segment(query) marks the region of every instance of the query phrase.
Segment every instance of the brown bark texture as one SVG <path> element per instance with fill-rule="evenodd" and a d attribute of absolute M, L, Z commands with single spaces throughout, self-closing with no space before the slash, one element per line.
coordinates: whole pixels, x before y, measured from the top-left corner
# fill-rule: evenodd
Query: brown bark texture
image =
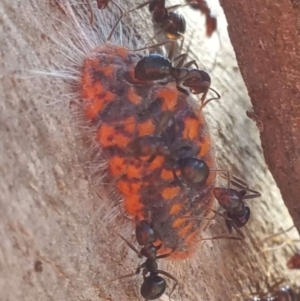
<path fill-rule="evenodd" d="M 95 186 L 86 164 L 90 160 L 81 136 L 88 134 L 88 129 L 78 127 L 69 108 L 71 99 L 68 81 L 70 63 L 79 64 L 68 51 L 67 37 L 73 32 L 72 41 L 77 42 L 73 24 L 57 3 L 71 2 L 78 11 L 83 10 L 87 13 L 86 1 L 72 0 L 45 1 L 39 0 L 16 1 L 1 0 L 0 5 L 0 295 L 1 301 L 45 301 L 52 300 L 117 301 L 142 300 L 140 295 L 141 275 L 104 284 L 107 280 L 133 272 L 142 261 L 115 233 L 125 233 L 137 248 L 133 226 L 121 216 L 117 206 L 107 197 L 106 186 L 99 184 Z M 290 247 L 296 246 L 287 238 L 300 239 L 296 230 L 263 242 L 264 238 L 292 226 L 292 220 L 282 200 L 278 189 L 264 161 L 257 126 L 245 113 L 252 107 L 228 37 L 225 17 L 218 1 L 209 1 L 212 11 L 218 17 L 219 31 L 208 40 L 205 36 L 205 19 L 201 14 L 186 7 L 180 9 L 187 21 L 184 49 L 212 77 L 212 87 L 222 95 L 222 99 L 209 104 L 204 110 L 215 145 L 218 168 L 227 169 L 262 194 L 262 198 L 246 201 L 252 212 L 249 222 L 242 230 L 246 237 L 245 241 L 217 240 L 204 244 L 192 258 L 180 261 L 158 260 L 159 268 L 171 273 L 180 281 L 171 299 L 189 301 L 242 300 L 258 280 L 285 277 L 288 284 L 293 285 L 299 277 L 299 271 L 287 271 L 286 261 L 292 253 Z M 272 142 L 270 153 L 276 151 L 276 163 L 284 182 L 297 180 L 299 161 L 296 139 L 297 132 L 295 114 L 299 107 L 296 102 L 299 60 L 294 59 L 291 65 L 279 65 L 300 49 L 290 37 L 296 32 L 285 33 L 276 18 L 269 26 L 259 23 L 266 19 L 262 12 L 269 7 L 257 1 L 239 2 L 231 0 L 223 3 L 233 24 L 230 28 L 238 57 L 246 65 L 241 67 L 248 82 L 251 96 L 258 106 L 267 104 L 262 120 L 265 130 L 261 132 L 262 136 L 268 133 Z M 147 8 L 130 13 L 122 22 L 132 27 L 135 33 L 132 37 L 148 43 L 154 32 L 151 17 Z M 255 44 L 256 36 L 251 35 L 260 25 L 267 38 L 272 32 L 277 39 L 287 39 L 276 51 L 268 44 Z M 228 233 L 223 218 L 217 217 L 212 226 L 202 235 L 211 236 Z M 283 13 L 284 9 L 296 14 L 296 9 L 282 6 L 274 11 L 286 26 L 296 26 L 296 19 Z M 289 192 L 286 202 L 296 195 L 297 185 L 286 185 L 281 192 Z M 293 130 L 283 138 L 278 136 L 286 122 Z M 137 1 L 120 1 L 121 7 L 134 7 Z M 110 2 L 106 13 L 119 13 Z M 262 56 L 240 57 L 254 50 Z M 62 69 L 66 71 L 62 77 L 49 76 Z M 276 72 L 267 77 L 265 73 L 271 66 Z M 283 55 L 282 61 L 274 61 L 276 53 Z M 104 28 L 104 19 L 98 18 L 99 28 Z M 91 0 L 96 14 L 100 14 L 96 8 L 96 1 Z M 268 121 L 276 123 L 268 132 Z M 262 70 L 251 68 L 260 62 Z M 253 24 L 244 32 L 240 31 L 247 24 Z M 261 85 L 269 79 L 274 85 Z M 283 120 L 277 122 L 278 114 L 282 114 Z M 172 285 L 170 280 L 166 293 L 168 294 Z M 255 17 L 254 8 L 262 18 Z M 167 1 L 170 6 L 179 2 Z M 271 169 L 273 161 L 267 162 Z M 291 101 L 292 109 L 286 101 Z M 294 210 L 294 216 L 300 213 Z M 258 77 L 265 76 L 265 81 Z M 164 295 L 163 300 L 170 300 Z"/>
<path fill-rule="evenodd" d="M 300 191 L 300 62 L 300 2 L 295 0 L 265 1 L 244 1 L 235 0 L 231 1 L 221 1 L 228 21 L 228 30 L 242 75 L 245 81 L 253 106 L 254 111 L 250 113 L 252 118 L 256 121 L 259 128 L 264 155 L 267 164 L 279 188 L 296 227 L 300 232 L 300 203 L 299 199 Z"/>

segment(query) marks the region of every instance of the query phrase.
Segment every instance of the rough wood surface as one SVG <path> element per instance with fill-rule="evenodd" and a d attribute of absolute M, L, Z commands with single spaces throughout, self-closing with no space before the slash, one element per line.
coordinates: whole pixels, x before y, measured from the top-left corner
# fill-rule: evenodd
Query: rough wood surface
<path fill-rule="evenodd" d="M 104 286 L 100 284 L 117 276 L 132 272 L 140 261 L 117 237 L 111 230 L 119 231 L 120 225 L 110 224 L 99 198 L 90 184 L 81 159 L 81 152 L 84 147 L 78 139 L 69 114 L 69 103 L 60 98 L 69 92 L 65 81 L 57 81 L 50 77 L 28 76 L 27 70 L 54 70 L 65 63 L 63 54 L 57 52 L 51 37 L 69 33 L 65 25 L 72 26 L 68 19 L 54 3 L 43 1 L 17 1 L 3 0 L 0 4 L 0 42 L 1 48 L 0 71 L 0 181 L 0 290 L 1 300 L 41 300 L 138 300 L 141 276 L 111 283 Z M 189 54 L 197 59 L 202 67 L 210 71 L 214 86 L 222 95 L 222 100 L 207 107 L 205 111 L 216 145 L 219 166 L 231 170 L 234 174 L 243 178 L 253 188 L 260 191 L 264 197 L 250 202 L 252 213 L 251 221 L 243 231 L 247 237 L 246 241 L 239 242 L 224 240 L 205 245 L 198 253 L 194 260 L 183 262 L 159 262 L 163 267 L 172 272 L 180 281 L 180 287 L 172 297 L 177 300 L 232 300 L 233 295 L 248 291 L 250 277 L 260 279 L 265 275 L 286 276 L 292 284 L 300 272 L 286 271 L 285 264 L 290 250 L 284 247 L 274 251 L 263 253 L 262 248 L 277 246 L 272 240 L 261 244 L 261 239 L 279 230 L 288 228 L 292 223 L 274 182 L 263 160 L 258 131 L 254 123 L 246 115 L 250 102 L 239 73 L 226 31 L 226 24 L 223 13 L 216 1 L 211 2 L 219 19 L 222 48 L 218 46 L 217 34 L 210 40 L 206 40 L 203 31 L 204 20 L 199 13 L 184 9 L 189 29 L 185 43 L 190 47 Z M 134 25 L 145 38 L 152 35 L 151 19 L 146 9 L 134 13 L 129 19 L 133 19 Z M 226 232 L 223 219 L 219 219 L 208 235 Z M 28 12 L 28 6 L 33 6 L 34 19 Z M 26 71 L 24 78 L 18 74 L 20 70 Z M 292 237 L 297 237 L 296 232 L 291 232 Z"/>
<path fill-rule="evenodd" d="M 300 183 L 300 98 L 300 62 L 299 58 L 300 52 L 300 6 L 299 1 L 282 0 L 278 1 L 265 1 L 263 5 L 258 1 L 222 1 L 229 24 L 229 32 L 237 57 L 240 69 L 247 86 L 254 110 L 251 114 L 256 121 L 260 129 L 260 135 L 267 165 L 274 177 L 283 196 L 284 201 L 292 217 L 296 227 L 300 232 L 300 205 L 299 201 Z M 240 23 L 242 17 L 244 22 Z"/>

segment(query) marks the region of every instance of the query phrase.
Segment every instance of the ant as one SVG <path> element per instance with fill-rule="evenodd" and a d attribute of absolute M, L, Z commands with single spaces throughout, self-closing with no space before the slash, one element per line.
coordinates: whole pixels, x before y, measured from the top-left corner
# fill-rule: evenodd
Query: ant
<path fill-rule="evenodd" d="M 143 278 L 143 282 L 141 286 L 140 292 L 142 296 L 145 300 L 153 300 L 158 298 L 162 296 L 166 289 L 167 285 L 165 279 L 158 274 L 160 274 L 168 277 L 174 281 L 175 283 L 172 288 L 171 292 L 169 296 L 172 294 L 178 284 L 178 280 L 167 272 L 158 269 L 157 259 L 165 258 L 171 255 L 175 251 L 177 243 L 171 252 L 165 254 L 157 255 L 157 251 L 161 248 L 162 244 L 156 245 L 152 244 L 158 240 L 158 235 L 151 224 L 145 220 L 141 220 L 137 222 L 135 232 L 137 241 L 142 247 L 140 251 L 139 251 L 128 241 L 122 236 L 118 234 L 121 239 L 137 254 L 139 258 L 146 257 L 146 260 L 142 264 L 137 267 L 136 272 L 131 274 L 125 275 L 109 281 L 104 284 L 117 280 L 137 275 L 142 271 Z"/>
<path fill-rule="evenodd" d="M 240 237 L 227 236 L 230 239 L 245 239 L 245 235 L 241 232 L 240 228 L 246 225 L 250 217 L 250 208 L 244 204 L 244 200 L 257 198 L 262 195 L 258 192 L 249 188 L 245 182 L 235 177 L 232 177 L 233 180 L 228 180 L 232 185 L 236 187 L 242 189 L 239 191 L 230 187 L 226 188 L 216 187 L 213 189 L 213 193 L 218 202 L 222 209 L 226 212 L 222 214 L 219 213 L 225 220 L 226 225 L 231 236 L 233 228 L 234 228 Z M 218 239 L 226 236 L 217 236 L 211 239 Z M 248 192 L 253 193 L 247 195 L 247 191 Z M 215 212 L 216 214 L 219 212 Z"/>
<path fill-rule="evenodd" d="M 127 12 L 127 13 L 137 9 L 143 8 L 144 6 L 148 5 L 149 10 L 152 15 L 153 21 L 158 24 L 161 29 L 156 33 L 152 39 L 159 34 L 164 31 L 169 39 L 175 40 L 180 38 L 182 39 L 181 48 L 182 48 L 184 38 L 184 34 L 186 30 L 186 22 L 184 17 L 180 14 L 173 11 L 177 8 L 183 5 L 176 5 L 166 8 L 165 5 L 165 0 L 150 0 L 146 2 Z"/>
<path fill-rule="evenodd" d="M 205 15 L 206 21 L 206 36 L 209 37 L 216 31 L 217 25 L 217 18 L 212 15 L 207 3 L 205 0 L 186 0 L 187 4 L 188 5 L 192 8 L 198 10 L 199 10 Z"/>
<path fill-rule="evenodd" d="M 184 64 L 188 54 L 182 54 L 175 58 L 172 62 L 179 61 L 174 67 L 171 61 L 174 51 L 174 45 L 173 43 L 170 51 L 168 57 L 156 53 L 147 55 L 140 60 L 135 67 L 134 74 L 136 79 L 144 81 L 152 81 L 166 79 L 169 77 L 174 78 L 176 82 L 177 89 L 181 92 L 188 95 L 187 88 L 193 94 L 197 95 L 200 94 L 204 94 L 201 98 L 201 105 L 198 111 L 201 111 L 210 101 L 220 99 L 221 97 L 218 92 L 211 88 L 211 79 L 208 73 L 199 69 L 197 63 L 193 60 Z M 217 96 L 204 101 L 209 89 L 216 93 Z M 151 47 L 156 47 L 159 45 L 169 43 L 164 41 L 164 43 L 158 44 Z M 193 64 L 197 68 L 190 68 Z"/>
<path fill-rule="evenodd" d="M 152 13 L 153 21 L 159 25 L 161 29 L 158 31 L 152 39 L 163 31 L 165 31 L 168 38 L 171 39 L 177 39 L 181 38 L 183 43 L 184 34 L 186 29 L 186 23 L 184 18 L 181 14 L 171 11 L 183 5 L 175 5 L 168 8 L 165 7 L 165 0 L 150 0 L 124 13 L 120 6 L 113 0 L 97 0 L 98 9 L 105 9 L 109 2 L 113 2 L 120 12 L 120 17 L 119 17 L 107 39 L 109 42 L 116 27 L 123 17 L 124 15 L 148 5 L 150 13 Z M 90 0 L 86 0 L 88 4 L 89 10 L 91 14 L 91 24 L 93 24 L 93 15 Z"/>
<path fill-rule="evenodd" d="M 259 283 L 257 284 L 257 288 L 255 293 L 250 294 L 255 296 L 251 298 L 246 300 L 247 301 L 300 301 L 300 292 L 296 293 L 294 289 L 287 285 L 283 286 L 278 289 L 279 285 L 280 285 L 285 281 L 283 280 L 278 281 L 278 282 L 271 286 L 266 282 L 267 290 L 267 292 L 262 292 L 259 287 Z"/>

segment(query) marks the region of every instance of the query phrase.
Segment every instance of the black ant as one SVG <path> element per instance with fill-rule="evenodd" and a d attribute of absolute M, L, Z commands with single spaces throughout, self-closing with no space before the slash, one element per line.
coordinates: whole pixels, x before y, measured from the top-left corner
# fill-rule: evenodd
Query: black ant
<path fill-rule="evenodd" d="M 207 37 L 209 37 L 216 31 L 217 27 L 217 18 L 212 15 L 209 7 L 205 0 L 186 0 L 187 4 L 192 8 L 198 10 L 199 10 L 205 15 L 206 21 L 206 33 Z"/>
<path fill-rule="evenodd" d="M 139 251 L 128 241 L 122 236 L 118 234 L 121 239 L 137 254 L 139 258 L 146 257 L 146 260 L 142 264 L 137 267 L 136 272 L 131 274 L 125 275 L 109 281 L 104 284 L 117 280 L 137 275 L 142 271 L 143 279 L 143 283 L 141 287 L 140 292 L 142 296 L 145 300 L 153 300 L 158 298 L 162 296 L 166 289 L 167 285 L 165 279 L 158 274 L 160 274 L 168 277 L 176 283 L 173 286 L 169 296 L 172 294 L 178 284 L 178 280 L 167 272 L 158 269 L 157 259 L 165 258 L 171 255 L 175 251 L 176 247 L 169 253 L 157 255 L 157 251 L 161 248 L 162 244 L 156 245 L 152 244 L 158 240 L 158 235 L 152 226 L 147 220 L 142 220 L 137 222 L 135 231 L 136 235 L 137 242 L 142 246 L 141 250 Z"/>
<path fill-rule="evenodd" d="M 259 287 L 259 282 L 257 285 L 256 292 L 250 294 L 255 296 L 251 298 L 249 298 L 245 301 L 300 301 L 300 292 L 296 293 L 294 289 L 287 285 L 283 286 L 278 289 L 279 285 L 280 285 L 285 281 L 283 280 L 278 281 L 278 282 L 271 286 L 267 283 L 266 282 L 267 288 L 267 292 L 262 292 Z"/>
<path fill-rule="evenodd" d="M 216 187 L 213 189 L 213 193 L 219 204 L 225 211 L 225 213 L 221 215 L 224 217 L 226 225 L 230 234 L 232 234 L 233 227 L 239 235 L 240 235 L 241 239 L 245 239 L 244 234 L 238 229 L 246 225 L 250 217 L 250 208 L 244 204 L 244 200 L 257 198 L 262 195 L 258 192 L 249 188 L 245 182 L 233 176 L 230 182 L 235 187 L 242 189 L 239 191 L 230 187 L 226 188 Z M 253 193 L 247 195 L 248 192 Z M 228 238 L 235 238 L 229 236 Z M 214 238 L 217 239 L 218 237 Z"/>
<path fill-rule="evenodd" d="M 123 17 L 124 15 L 129 13 L 137 9 L 143 8 L 144 6 L 149 5 L 149 11 L 152 13 L 153 21 L 159 25 L 161 29 L 157 32 L 153 38 L 163 31 L 165 31 L 168 38 L 171 39 L 177 39 L 181 38 L 183 39 L 186 28 L 186 23 L 184 18 L 182 15 L 172 11 L 177 8 L 183 5 L 175 5 L 168 8 L 165 7 L 165 0 L 150 0 L 124 13 L 118 4 L 113 0 L 97 0 L 98 9 L 105 9 L 109 2 L 113 2 L 115 6 L 119 9 L 120 13 L 120 17 L 119 17 L 107 39 L 109 41 L 116 27 Z M 88 4 L 91 15 L 91 24 L 93 24 L 93 15 L 90 0 L 86 0 Z"/>
<path fill-rule="evenodd" d="M 178 91 L 188 94 L 187 88 L 193 94 L 197 95 L 200 94 L 204 94 L 201 98 L 201 104 L 199 111 L 211 101 L 216 100 L 221 98 L 218 92 L 210 87 L 211 79 L 208 73 L 203 70 L 198 69 L 198 66 L 194 60 L 184 64 L 188 54 L 182 54 L 175 58 L 172 62 L 178 61 L 177 65 L 173 66 L 171 60 L 174 50 L 172 46 L 168 58 L 162 55 L 155 53 L 144 57 L 135 65 L 134 74 L 136 79 L 144 81 L 152 81 L 166 79 L 169 77 L 175 79 Z M 215 92 L 217 96 L 204 101 L 209 89 Z M 193 68 L 189 68 L 193 65 L 195 65 L 197 69 Z M 162 44 L 158 44 L 153 46 L 154 47 Z"/>
<path fill-rule="evenodd" d="M 166 8 L 165 5 L 165 0 L 150 0 L 146 2 L 127 12 L 127 13 L 137 9 L 139 9 L 147 5 L 148 5 L 149 10 L 152 14 L 153 21 L 161 28 L 155 35 L 152 39 L 159 34 L 164 31 L 169 39 L 175 40 L 180 38 L 182 39 L 181 48 L 182 48 L 185 30 L 186 30 L 186 22 L 184 17 L 180 14 L 173 11 L 175 9 L 183 5 L 176 5 Z"/>

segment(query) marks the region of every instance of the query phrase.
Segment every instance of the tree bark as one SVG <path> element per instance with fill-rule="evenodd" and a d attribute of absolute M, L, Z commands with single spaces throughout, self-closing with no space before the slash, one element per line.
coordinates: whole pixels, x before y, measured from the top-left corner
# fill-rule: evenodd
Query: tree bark
<path fill-rule="evenodd" d="M 105 193 L 106 186 L 92 187 L 84 163 L 90 159 L 85 157 L 86 150 L 78 135 L 69 107 L 69 86 L 66 79 L 55 79 L 49 76 L 32 75 L 31 71 L 46 71 L 69 67 L 63 36 L 68 37 L 73 24 L 54 1 L 21 1 L 1 0 L 0 6 L 0 165 L 0 300 L 10 301 L 87 300 L 93 301 L 140 300 L 141 275 L 101 285 L 106 281 L 133 272 L 141 262 L 116 234 L 129 228 L 130 235 L 134 236 L 134 232 L 119 214 L 118 208 L 110 215 L 112 205 L 106 206 L 110 201 Z M 242 230 L 246 237 L 245 241 L 220 240 L 205 244 L 190 260 L 170 262 L 166 259 L 158 260 L 159 268 L 171 273 L 180 281 L 179 287 L 172 296 L 175 300 L 231 300 L 234 295 L 249 291 L 249 279 L 258 280 L 269 274 L 289 279 L 291 286 L 297 279 L 297 273 L 292 277 L 286 266 L 287 249 L 282 248 L 277 251 L 275 265 L 272 252 L 264 253 L 262 248 L 278 246 L 274 241 L 267 241 L 266 245 L 261 243 L 262 238 L 291 225 L 291 220 L 273 180 L 265 165 L 256 126 L 245 114 L 250 105 L 243 82 L 238 71 L 225 26 L 225 19 L 217 2 L 213 11 L 217 13 L 223 47 L 218 47 L 218 38 L 216 34 L 210 41 L 205 38 L 204 18 L 196 11 L 182 9 L 188 24 L 185 42 L 189 49 L 188 54 L 210 73 L 214 87 L 222 96 L 222 100 L 208 105 L 204 110 L 215 145 L 219 167 L 227 169 L 247 182 L 250 187 L 262 193 L 262 198 L 247 202 L 252 211 L 250 221 Z M 148 43 L 153 34 L 151 17 L 147 9 L 140 9 L 123 20 L 136 29 L 136 35 Z M 206 235 L 210 236 L 227 233 L 223 218 L 217 218 L 215 224 Z M 276 86 L 285 88 L 293 81 L 297 71 L 286 70 L 286 75 L 290 74 L 292 78 Z M 87 10 L 84 1 L 72 0 L 78 7 Z M 119 2 L 132 8 L 136 5 L 136 0 Z M 120 13 L 110 3 L 107 9 Z M 285 112 L 284 101 L 280 101 L 280 109 Z M 292 238 L 298 238 L 295 233 L 290 233 Z M 168 294 L 173 283 L 168 283 Z M 289 173 L 285 180 L 291 180 Z M 96 12 L 96 2 L 92 1 Z M 244 24 L 238 24 L 238 30 Z M 100 192 L 100 198 L 94 191 Z M 99 28 L 103 27 L 102 19 Z"/>
<path fill-rule="evenodd" d="M 245 81 L 253 106 L 254 112 L 250 112 L 250 117 L 254 118 L 260 130 L 260 134 L 265 160 L 282 194 L 285 203 L 292 217 L 296 227 L 300 232 L 300 203 L 299 199 L 300 191 L 300 56 L 300 6 L 299 1 L 282 0 L 278 1 L 244 1 L 240 0 L 226 1 L 222 0 L 221 4 L 224 9 L 228 22 L 228 30 L 242 75 Z"/>

